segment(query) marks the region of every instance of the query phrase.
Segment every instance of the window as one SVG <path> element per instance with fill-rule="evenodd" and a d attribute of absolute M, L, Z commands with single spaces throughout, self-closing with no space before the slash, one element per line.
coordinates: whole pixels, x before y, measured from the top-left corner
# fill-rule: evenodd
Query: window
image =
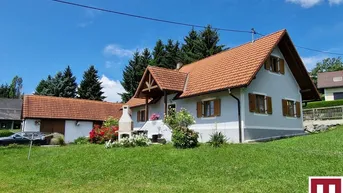
<path fill-rule="evenodd" d="M 176 104 L 168 104 L 168 108 L 167 106 L 168 110 L 166 111 L 168 111 L 168 115 L 174 114 L 176 111 Z"/>
<path fill-rule="evenodd" d="M 333 82 L 339 82 L 343 80 L 343 77 L 341 76 L 339 77 L 333 77 Z"/>
<path fill-rule="evenodd" d="M 214 100 L 209 100 L 211 101 L 204 101 L 204 117 L 213 117 L 214 115 Z"/>
<path fill-rule="evenodd" d="M 259 113 L 264 113 L 266 112 L 265 103 L 265 96 L 261 95 L 256 95 L 256 112 Z"/>
<path fill-rule="evenodd" d="M 259 94 L 257 94 L 249 93 L 249 108 L 250 112 L 264 114 L 272 114 L 272 101 L 271 97 Z"/>
<path fill-rule="evenodd" d="M 301 116 L 301 111 L 300 102 L 292 100 L 286 99 L 282 99 L 283 116 L 290 117 L 296 117 L 300 118 Z"/>
<path fill-rule="evenodd" d="M 265 69 L 271 72 L 276 73 L 284 74 L 284 60 L 280 58 L 273 56 L 271 56 L 266 60 L 265 65 Z"/>
<path fill-rule="evenodd" d="M 137 113 L 137 122 L 145 122 L 146 121 L 145 118 L 145 111 L 143 108 L 141 111 L 140 109 Z"/>
<path fill-rule="evenodd" d="M 197 116 L 198 118 L 205 117 L 213 117 L 220 116 L 221 110 L 221 100 L 219 99 L 213 99 L 211 100 L 206 100 L 197 102 Z"/>

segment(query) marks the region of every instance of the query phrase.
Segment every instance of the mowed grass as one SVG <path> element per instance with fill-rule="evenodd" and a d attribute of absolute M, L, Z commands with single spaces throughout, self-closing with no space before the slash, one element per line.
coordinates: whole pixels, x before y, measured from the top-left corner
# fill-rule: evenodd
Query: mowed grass
<path fill-rule="evenodd" d="M 250 144 L 239 144 L 229 145 L 219 148 L 213 148 L 203 144 L 199 148 L 183 150 L 175 149 L 171 145 L 159 146 L 159 145 L 143 148 L 121 148 L 105 149 L 103 145 L 71 145 L 63 147 L 33 147 L 31 159 L 27 160 L 28 148 L 0 148 L 0 192 L 165 192 L 274 192 L 308 192 L 308 176 L 343 176 L 343 127 L 324 133 L 286 139 L 266 143 Z"/>

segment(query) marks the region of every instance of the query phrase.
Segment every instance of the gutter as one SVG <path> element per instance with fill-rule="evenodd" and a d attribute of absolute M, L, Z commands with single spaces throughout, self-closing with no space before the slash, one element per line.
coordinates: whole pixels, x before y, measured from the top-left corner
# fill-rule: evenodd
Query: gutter
<path fill-rule="evenodd" d="M 242 143 L 242 132 L 241 117 L 241 108 L 240 99 L 235 96 L 231 93 L 231 89 L 228 89 L 230 96 L 231 96 L 235 99 L 237 100 L 238 110 L 238 119 L 239 135 L 239 143 Z"/>

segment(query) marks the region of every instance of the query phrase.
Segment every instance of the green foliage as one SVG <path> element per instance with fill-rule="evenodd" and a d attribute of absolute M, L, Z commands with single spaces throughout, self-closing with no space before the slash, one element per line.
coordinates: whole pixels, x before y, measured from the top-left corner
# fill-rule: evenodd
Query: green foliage
<path fill-rule="evenodd" d="M 315 84 L 316 86 L 317 84 L 318 73 L 325 72 L 329 72 L 343 70 L 343 63 L 340 56 L 336 58 L 328 58 L 324 59 L 316 64 L 316 67 L 311 70 L 310 75 Z"/>
<path fill-rule="evenodd" d="M 119 122 L 118 119 L 116 119 L 111 116 L 109 117 L 103 122 L 103 126 L 106 127 L 110 127 L 114 126 L 118 127 L 119 126 Z"/>
<path fill-rule="evenodd" d="M 61 92 L 60 96 L 63 97 L 70 98 L 74 98 L 76 97 L 77 87 L 76 78 L 73 74 L 69 65 L 68 65 L 64 72 L 63 73 L 63 83 L 61 87 Z"/>
<path fill-rule="evenodd" d="M 225 134 L 224 136 L 221 132 L 215 131 L 214 133 L 210 135 L 210 139 L 208 143 L 213 147 L 219 147 L 227 142 L 227 140 L 225 136 Z"/>
<path fill-rule="evenodd" d="M 88 138 L 86 137 L 78 137 L 78 138 L 74 140 L 74 144 L 78 145 L 85 144 L 89 144 L 90 143 Z"/>
<path fill-rule="evenodd" d="M 174 147 L 182 149 L 189 148 L 193 148 L 197 146 L 198 144 L 198 133 L 186 127 L 177 127 L 172 130 L 172 140 Z"/>
<path fill-rule="evenodd" d="M 303 107 L 303 109 L 308 109 L 317 108 L 326 107 L 343 106 L 343 100 L 335 100 L 333 101 L 322 101 L 308 102 L 306 106 Z"/>
<path fill-rule="evenodd" d="M 80 84 L 78 91 L 79 98 L 83 99 L 96 100 L 102 101 L 102 100 L 106 98 L 106 97 L 103 96 L 104 91 L 103 93 L 102 89 L 101 82 L 99 79 L 98 72 L 92 64 L 89 69 L 84 72 L 83 79 Z"/>
<path fill-rule="evenodd" d="M 22 85 L 23 81 L 21 77 L 17 76 L 15 76 L 12 80 L 11 84 L 9 86 L 6 82 L 6 84 L 1 84 L 0 87 L 0 98 L 13 98 L 17 99 L 21 98 L 22 94 Z"/>
<path fill-rule="evenodd" d="M 13 135 L 14 133 L 8 130 L 0 130 L 0 137 L 7 137 Z"/>
<path fill-rule="evenodd" d="M 179 112 L 175 112 L 173 109 L 169 109 L 169 115 L 167 116 L 165 116 L 164 123 L 165 123 L 170 126 L 171 129 L 173 129 L 181 127 L 187 127 L 195 123 L 195 119 L 194 118 L 186 109 L 182 108 L 181 109 Z"/>
<path fill-rule="evenodd" d="M 118 142 L 119 141 L 114 141 L 110 140 L 105 142 L 105 148 L 122 147 L 136 147 L 134 146 L 142 147 L 149 146 L 151 143 L 150 139 L 144 134 L 140 134 L 138 135 L 133 135 L 132 138 L 125 137 L 123 138 Z"/>

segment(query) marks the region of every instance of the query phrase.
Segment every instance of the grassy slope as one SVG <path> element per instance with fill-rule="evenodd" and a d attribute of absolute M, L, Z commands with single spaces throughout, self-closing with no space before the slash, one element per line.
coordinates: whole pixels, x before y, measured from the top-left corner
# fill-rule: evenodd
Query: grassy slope
<path fill-rule="evenodd" d="M 187 150 L 177 150 L 170 146 L 154 146 L 146 148 L 138 148 L 124 149 L 120 148 L 107 150 L 103 146 L 93 145 L 84 145 L 50 148 L 34 147 L 31 160 L 26 160 L 28 150 L 26 147 L 17 149 L 0 148 L 0 192 L 106 192 L 225 192 L 307 192 L 308 182 L 308 176 L 320 176 L 324 175 L 335 176 L 343 176 L 343 141 L 343 127 L 336 130 L 324 133 L 258 144 L 230 145 L 216 149 L 203 145 L 198 148 Z"/>

